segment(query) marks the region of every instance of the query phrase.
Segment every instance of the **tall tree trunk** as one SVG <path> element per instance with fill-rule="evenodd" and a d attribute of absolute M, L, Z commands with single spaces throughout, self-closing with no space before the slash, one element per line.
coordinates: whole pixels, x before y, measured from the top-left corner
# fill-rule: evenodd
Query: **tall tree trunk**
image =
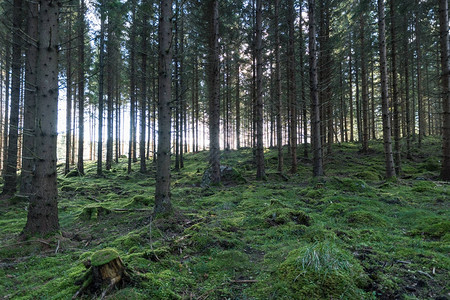
<path fill-rule="evenodd" d="M 105 20 L 106 16 L 105 11 L 104 4 L 102 1 L 100 4 L 100 17 L 101 21 L 100 32 L 99 67 L 99 78 L 98 103 L 98 138 L 97 161 L 97 175 L 102 175 L 103 146 L 103 130 L 104 108 L 104 60 L 105 52 L 104 54 L 105 42 Z"/>
<path fill-rule="evenodd" d="M 106 170 L 110 170 L 112 166 L 113 156 L 114 130 L 114 122 L 113 118 L 114 112 L 114 80 L 119 77 L 115 74 L 118 70 L 114 68 L 114 64 L 116 52 L 113 41 L 114 37 L 113 28 L 114 23 L 113 22 L 111 14 L 108 18 L 108 24 L 107 31 L 108 29 L 107 51 L 107 139 L 106 160 L 106 164 L 105 166 Z M 119 141 L 117 139 L 116 143 Z"/>
<path fill-rule="evenodd" d="M 282 131 L 281 108 L 282 103 L 281 94 L 281 71 L 280 50 L 281 42 L 280 44 L 279 21 L 279 16 L 280 0 L 275 0 L 275 14 L 274 18 L 275 44 L 274 54 L 275 52 L 275 94 L 276 126 L 277 145 L 278 159 L 278 164 L 277 168 L 279 172 L 283 172 L 283 148 Z"/>
<path fill-rule="evenodd" d="M 443 180 L 450 181 L 450 77 L 449 54 L 449 36 L 448 13 L 448 0 L 439 0 L 439 13 L 440 35 L 441 63 L 441 72 L 442 94 L 443 120 L 442 137 L 443 135 L 443 144 L 442 148 L 443 152 L 442 166 L 440 175 Z"/>
<path fill-rule="evenodd" d="M 170 104 L 171 100 L 172 52 L 172 0 L 161 0 L 160 5 L 159 40 L 159 85 L 158 89 L 159 93 L 158 110 L 158 146 L 156 176 L 155 201 L 154 214 L 171 214 L 173 210 L 170 198 L 170 171 L 171 133 L 171 113 Z"/>
<path fill-rule="evenodd" d="M 294 0 L 288 0 L 288 36 L 288 61 L 288 89 L 290 120 L 289 127 L 290 133 L 289 135 L 290 139 L 290 143 L 291 166 L 290 173 L 295 174 L 297 171 L 297 108 L 296 83 L 295 68 L 296 64 L 295 59 L 295 39 L 294 35 L 295 33 L 294 29 L 295 15 Z"/>
<path fill-rule="evenodd" d="M 322 152 L 320 128 L 320 113 L 318 93 L 317 61 L 316 29 L 315 20 L 315 0 L 308 0 L 309 31 L 309 44 L 310 62 L 309 66 L 310 72 L 310 86 L 311 108 L 312 145 L 313 151 L 313 177 L 323 176 Z"/>
<path fill-rule="evenodd" d="M 2 150 L 3 150 L 2 160 L 3 164 L 2 173 L 3 177 L 5 175 L 7 166 L 8 150 L 8 139 L 9 117 L 10 93 L 9 84 L 10 86 L 10 79 L 11 57 L 11 43 L 9 42 L 11 39 L 10 30 L 6 34 L 6 40 L 7 42 L 5 46 L 5 80 L 4 84 L 5 88 L 5 110 L 3 136 L 3 146 Z"/>
<path fill-rule="evenodd" d="M 142 62 L 141 66 L 142 68 L 141 87 L 140 118 L 140 140 L 139 144 L 140 156 L 140 172 L 144 174 L 147 170 L 146 163 L 145 147 L 146 125 L 146 115 L 147 93 L 147 37 L 149 35 L 148 28 L 148 21 L 145 13 L 144 12 L 143 24 L 141 40 L 141 56 Z"/>
<path fill-rule="evenodd" d="M 241 103 L 240 98 L 240 65 L 238 61 L 236 63 L 236 104 L 236 146 L 238 150 L 241 148 L 241 137 L 240 139 L 241 131 L 241 122 L 240 103 Z"/>
<path fill-rule="evenodd" d="M 56 163 L 57 161 L 56 152 L 57 145 L 58 89 L 58 20 L 60 2 L 52 0 L 42 0 L 40 2 L 37 76 L 37 109 L 36 113 L 37 121 L 36 148 L 35 152 L 37 157 L 33 179 L 34 192 L 30 198 L 30 204 L 28 208 L 27 222 L 22 232 L 26 235 L 33 235 L 35 234 L 44 235 L 55 232 L 59 229 L 57 198 L 57 180 Z"/>
<path fill-rule="evenodd" d="M 418 117 L 419 127 L 418 144 L 419 148 L 421 147 L 425 129 L 424 116 L 422 85 L 422 72 L 421 68 L 422 60 L 421 41 L 420 20 L 420 5 L 418 0 L 415 0 L 417 9 L 415 19 L 415 33 L 416 37 L 415 39 L 416 43 L 417 67 L 417 91 Z"/>
<path fill-rule="evenodd" d="M 72 16 L 68 16 L 68 40 L 66 56 L 66 78 L 67 76 L 66 84 L 66 142 L 65 161 L 64 174 L 69 173 L 70 169 L 70 157 L 72 145 L 72 83 L 72 36 Z M 36 5 L 36 10 L 38 9 Z M 38 31 L 36 34 L 38 35 Z"/>
<path fill-rule="evenodd" d="M 210 147 L 210 156 L 209 161 L 211 168 L 211 179 L 212 183 L 216 184 L 220 183 L 220 100 L 220 95 L 219 50 L 220 52 L 218 38 L 219 40 L 219 5 L 218 0 L 209 0 L 207 8 L 209 19 L 208 24 L 209 28 L 208 47 L 208 86 L 209 108 L 209 125 Z"/>
<path fill-rule="evenodd" d="M 391 30 L 391 52 L 392 74 L 392 81 L 393 103 L 393 121 L 394 143 L 395 169 L 395 173 L 400 175 L 401 169 L 401 156 L 400 133 L 399 106 L 398 88 L 397 81 L 397 66 L 396 31 L 397 31 L 396 24 L 396 19 L 395 0 L 390 0 L 390 8 Z"/>
<path fill-rule="evenodd" d="M 78 158 L 77 167 L 79 175 L 84 175 L 84 103 L 85 75 L 85 52 L 84 38 L 85 28 L 85 19 L 84 21 L 85 7 L 84 0 L 80 0 L 79 8 L 78 41 L 78 54 L 79 58 L 78 65 L 79 63 L 78 70 L 78 124 L 79 128 L 78 141 Z"/>
<path fill-rule="evenodd" d="M 349 109 L 350 119 L 350 125 L 349 123 L 350 131 L 350 142 L 354 142 L 354 123 L 353 119 L 354 119 L 353 98 L 353 88 L 352 77 L 353 79 L 352 72 L 352 56 L 351 37 L 351 33 L 349 36 L 349 44 L 350 42 L 349 49 L 349 69 L 348 73 L 349 77 L 349 105 L 350 111 Z"/>
<path fill-rule="evenodd" d="M 257 168 L 256 179 L 261 180 L 265 178 L 264 148 L 263 147 L 263 105 L 262 92 L 263 94 L 262 85 L 263 74 L 262 69 L 262 0 L 257 0 L 256 3 L 256 69 L 256 138 L 256 162 Z M 296 156 L 295 158 L 295 165 L 296 163 Z"/>
<path fill-rule="evenodd" d="M 38 39 L 39 34 L 38 27 L 38 4 L 34 2 L 27 2 L 27 27 L 26 31 L 29 39 L 26 52 L 25 69 L 25 84 L 24 109 L 23 149 L 21 179 L 20 191 L 22 195 L 30 196 L 32 192 L 32 178 L 34 166 L 34 149 L 35 131 L 36 89 L 36 63 L 37 63 L 36 59 L 38 50 L 34 42 Z M 67 85 L 67 90 L 70 90 L 70 84 Z M 68 65 L 68 72 L 70 71 L 70 67 Z M 67 95 L 71 95 L 70 91 Z M 69 146 L 70 144 L 70 136 L 69 138 Z M 69 32 L 71 29 L 69 25 L 69 27 Z"/>
<path fill-rule="evenodd" d="M 366 17 L 364 13 L 361 13 L 360 18 L 360 39 L 361 53 L 360 57 L 361 65 L 361 75 L 362 87 L 361 85 L 362 93 L 362 128 L 363 132 L 362 137 L 362 152 L 368 152 L 369 148 L 368 142 L 369 138 L 369 120 L 368 113 L 369 109 L 368 88 L 368 84 L 366 58 L 365 51 L 366 53 L 365 44 L 365 19 Z"/>
<path fill-rule="evenodd" d="M 11 86 L 11 102 L 9 126 L 9 136 L 6 172 L 4 176 L 5 180 L 3 188 L 3 194 L 11 195 L 15 193 L 17 188 L 17 163 L 18 159 L 17 155 L 18 147 L 19 107 L 20 103 L 21 83 L 22 47 L 21 36 L 20 36 L 22 27 L 23 13 L 22 0 L 14 0 L 13 7 L 12 51 Z"/>
<path fill-rule="evenodd" d="M 404 98 L 405 105 L 406 137 L 406 144 L 407 158 L 411 160 L 411 113 L 409 93 L 409 81 L 408 60 L 409 54 L 408 43 L 409 45 L 408 29 L 407 14 L 404 14 L 403 23 L 404 23 L 403 44 L 404 57 L 403 66 L 404 76 L 405 100 Z"/>
<path fill-rule="evenodd" d="M 391 128 L 389 112 L 388 80 L 387 70 L 386 55 L 385 13 L 384 0 L 378 0 L 378 16 L 379 38 L 380 67 L 381 81 L 381 95 L 382 109 L 383 131 L 384 150 L 385 154 L 386 175 L 387 179 L 395 176 L 393 156 L 392 149 L 391 132 Z"/>
<path fill-rule="evenodd" d="M 130 173 L 132 172 L 132 162 L 134 162 L 135 153 L 135 146 L 134 148 L 136 134 L 135 127 L 136 110 L 135 106 L 136 102 L 136 64 L 135 60 L 136 52 L 136 14 L 136 0 L 132 0 L 132 20 L 130 38 L 130 63 L 129 61 L 130 69 L 130 131 L 129 142 L 128 161 L 128 165 L 127 172 Z"/>

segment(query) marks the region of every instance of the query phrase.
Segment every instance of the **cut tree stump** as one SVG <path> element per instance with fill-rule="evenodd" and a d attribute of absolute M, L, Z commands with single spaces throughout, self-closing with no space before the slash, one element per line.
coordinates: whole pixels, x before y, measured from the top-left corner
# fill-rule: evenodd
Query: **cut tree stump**
<path fill-rule="evenodd" d="M 102 299 L 116 286 L 123 283 L 125 279 L 129 279 L 129 276 L 126 271 L 124 264 L 116 250 L 111 248 L 107 248 L 96 252 L 92 255 L 91 260 L 86 262 L 85 265 L 88 269 L 88 273 L 84 275 L 82 282 L 81 287 L 72 298 L 73 300 L 88 290 L 92 293 L 98 294 L 101 291 L 101 295 L 100 299 Z"/>

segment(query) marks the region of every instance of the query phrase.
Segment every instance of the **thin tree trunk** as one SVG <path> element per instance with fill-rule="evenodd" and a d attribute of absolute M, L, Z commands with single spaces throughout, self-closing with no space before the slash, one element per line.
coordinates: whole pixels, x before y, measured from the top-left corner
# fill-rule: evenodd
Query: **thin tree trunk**
<path fill-rule="evenodd" d="M 378 0 L 378 11 L 379 41 L 380 63 L 381 85 L 382 116 L 383 122 L 383 131 L 384 149 L 385 155 L 386 175 L 387 179 L 395 176 L 393 156 L 392 150 L 391 133 L 391 127 L 389 113 L 388 79 L 387 71 L 386 54 L 385 13 L 384 4 L 384 0 Z"/>
<path fill-rule="evenodd" d="M 278 154 L 278 164 L 277 168 L 279 172 L 283 172 L 283 149 L 281 111 L 282 100 L 281 97 L 281 75 L 280 46 L 281 46 L 279 30 L 279 16 L 280 0 L 275 0 L 275 22 L 274 20 L 275 41 L 276 45 L 274 50 L 275 54 L 275 86 L 276 92 L 275 91 L 276 100 L 275 98 L 276 121 L 277 150 Z"/>
<path fill-rule="evenodd" d="M 159 40 L 159 84 L 158 89 L 159 93 L 158 110 L 158 146 L 156 176 L 155 203 L 154 214 L 171 214 L 173 210 L 170 198 L 170 148 L 171 113 L 170 104 L 171 100 L 172 50 L 172 0 L 161 0 L 160 5 Z"/>
<path fill-rule="evenodd" d="M 26 31 L 29 39 L 26 52 L 25 71 L 25 85 L 24 106 L 23 149 L 21 179 L 20 191 L 22 195 L 28 196 L 32 194 L 33 189 L 32 185 L 34 164 L 35 121 L 36 99 L 36 82 L 37 78 L 36 69 L 36 60 L 38 53 L 36 42 L 39 36 L 38 25 L 38 4 L 34 2 L 27 2 L 27 18 L 28 22 Z M 70 138 L 65 137 L 69 142 L 69 151 L 70 149 Z M 70 64 L 68 64 L 67 72 L 70 72 Z M 70 86 L 68 83 L 67 90 L 70 90 Z M 69 23 L 69 33 L 71 29 L 70 22 Z M 68 106 L 70 106 L 70 101 L 68 101 Z M 69 91 L 68 96 L 69 97 L 71 93 Z M 70 118 L 70 110 L 68 113 Z M 70 123 L 68 127 L 70 129 Z"/>
<path fill-rule="evenodd" d="M 393 103 L 393 119 L 394 143 L 395 169 L 395 173 L 400 175 L 401 169 L 401 156 L 400 133 L 399 110 L 399 102 L 397 80 L 397 67 L 396 32 L 397 30 L 396 25 L 396 21 L 395 0 L 390 0 L 390 4 L 391 34 L 391 51 L 392 73 L 392 81 Z"/>
<path fill-rule="evenodd" d="M 107 52 L 107 139 L 106 160 L 105 169 L 110 170 L 112 166 L 113 157 L 114 139 L 114 122 L 113 118 L 114 114 L 114 81 L 117 77 L 115 74 L 114 66 L 114 62 L 116 54 L 113 41 L 114 37 L 113 28 L 113 22 L 112 17 L 110 14 L 108 17 L 108 29 Z"/>
<path fill-rule="evenodd" d="M 415 30 L 416 30 L 415 34 L 417 61 L 416 59 L 417 65 L 417 89 L 418 117 L 419 127 L 418 144 L 419 148 L 421 147 L 424 134 L 425 125 L 424 124 L 423 100 L 422 85 L 422 74 L 421 67 L 422 61 L 421 42 L 420 19 L 419 21 L 420 9 L 418 0 L 416 0 L 416 4 L 417 8 L 415 19 Z"/>
<path fill-rule="evenodd" d="M 17 189 L 17 164 L 18 158 L 17 154 L 18 150 L 19 120 L 19 113 L 21 86 L 22 44 L 20 35 L 22 30 L 23 13 L 22 0 L 14 0 L 13 14 L 12 45 L 11 91 L 11 103 L 9 125 L 9 136 L 6 172 L 4 176 L 5 180 L 2 193 L 4 194 L 11 195 L 15 193 Z"/>
<path fill-rule="evenodd" d="M 141 56 L 142 62 L 141 66 L 142 68 L 141 87 L 140 118 L 140 140 L 139 145 L 140 149 L 140 172 L 144 174 L 147 170 L 146 163 L 145 147 L 146 125 L 146 115 L 147 93 L 147 52 L 146 50 L 147 46 L 148 26 L 148 21 L 145 12 L 144 15 L 142 27 L 143 26 L 141 41 Z"/>
<path fill-rule="evenodd" d="M 78 42 L 78 54 L 79 58 L 78 65 L 79 63 L 78 70 L 78 124 L 79 128 L 78 141 L 78 158 L 77 167 L 79 175 L 84 175 L 84 110 L 84 100 L 85 78 L 84 66 L 85 60 L 84 56 L 85 47 L 84 43 L 85 23 L 84 17 L 85 11 L 85 7 L 84 0 L 80 0 L 79 13 L 79 19 Z"/>
<path fill-rule="evenodd" d="M 369 121 L 368 112 L 369 108 L 368 89 L 368 84 L 366 63 L 365 48 L 365 20 L 366 16 L 362 13 L 360 16 L 360 32 L 361 54 L 360 59 L 361 63 L 362 97 L 362 128 L 363 132 L 362 137 L 362 151 L 366 153 L 369 149 L 368 141 L 369 139 Z"/>
<path fill-rule="evenodd" d="M 66 85 L 66 140 L 65 163 L 64 174 L 69 173 L 70 169 L 70 157 L 72 145 L 72 83 L 72 48 L 72 18 L 70 15 L 68 18 L 68 40 L 66 58 L 66 78 L 67 76 Z"/>
<path fill-rule="evenodd" d="M 218 0 L 209 0 L 208 5 L 209 27 L 208 50 L 208 86 L 209 108 L 209 121 L 210 151 L 210 156 L 209 160 L 211 168 L 211 179 L 212 183 L 216 184 L 220 183 L 220 101 L 220 95 L 219 52 L 219 45 L 218 41 L 219 37 L 219 5 Z"/>
<path fill-rule="evenodd" d="M 130 63 L 129 61 L 130 69 L 130 130 L 128 158 L 128 165 L 127 172 L 130 173 L 132 172 L 132 162 L 134 162 L 135 153 L 135 148 L 134 146 L 136 134 L 135 129 L 135 120 L 136 114 L 135 110 L 136 98 L 136 62 L 135 64 L 136 46 L 136 0 L 132 0 L 132 19 L 130 39 Z"/>
<path fill-rule="evenodd" d="M 350 118 L 350 125 L 349 123 L 350 129 L 350 142 L 354 142 L 354 120 L 353 122 L 354 117 L 353 100 L 353 96 L 352 69 L 352 56 L 351 39 L 351 35 L 348 36 L 350 36 L 349 41 L 350 44 L 349 49 L 349 77 L 349 102 L 350 112 L 349 110 Z"/>
<path fill-rule="evenodd" d="M 98 122 L 98 132 L 97 167 L 97 175 L 102 175 L 102 170 L 103 148 L 103 130 L 104 92 L 104 56 L 105 34 L 105 19 L 106 17 L 104 9 L 104 4 L 105 3 L 101 2 L 100 7 L 101 20 L 100 33 L 100 38 L 99 61 L 99 86 Z"/>
<path fill-rule="evenodd" d="M 263 147 L 263 116 L 262 81 L 263 77 L 262 70 L 262 0 L 257 0 L 256 5 L 256 73 L 256 141 L 256 160 L 257 168 L 256 179 L 261 180 L 265 178 L 264 148 Z M 295 160 L 296 163 L 296 157 Z"/>
<path fill-rule="evenodd" d="M 310 63 L 309 67 L 310 71 L 310 84 L 311 110 L 311 116 L 313 159 L 313 177 L 323 176 L 322 153 L 320 126 L 320 113 L 318 93 L 317 63 L 316 27 L 315 22 L 315 0 L 308 0 L 309 31 L 309 43 Z"/>

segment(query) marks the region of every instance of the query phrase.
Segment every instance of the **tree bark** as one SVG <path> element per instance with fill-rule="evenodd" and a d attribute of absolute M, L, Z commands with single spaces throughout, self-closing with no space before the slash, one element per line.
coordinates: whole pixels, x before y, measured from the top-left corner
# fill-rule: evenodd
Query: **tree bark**
<path fill-rule="evenodd" d="M 275 45 L 274 53 L 275 55 L 275 97 L 276 125 L 277 147 L 278 159 L 278 163 L 277 168 L 278 172 L 282 173 L 284 165 L 283 158 L 283 150 L 281 110 L 282 101 L 281 98 L 281 76 L 280 45 L 281 47 L 279 28 L 279 16 L 280 0 L 275 0 L 275 14 L 274 19 Z"/>
<path fill-rule="evenodd" d="M 12 41 L 12 48 L 11 89 L 11 103 L 9 125 L 8 150 L 6 164 L 6 171 L 4 175 L 5 180 L 2 193 L 7 195 L 11 195 L 15 193 L 17 189 L 17 164 L 18 158 L 17 154 L 18 150 L 19 118 L 19 112 L 21 85 L 22 45 L 21 31 L 23 20 L 23 13 L 22 0 L 14 0 L 13 7 L 13 18 Z"/>
<path fill-rule="evenodd" d="M 369 148 L 368 142 L 369 138 L 369 120 L 368 113 L 369 109 L 368 88 L 368 80 L 367 71 L 366 58 L 365 51 L 366 53 L 365 44 L 365 19 L 366 17 L 364 13 L 361 13 L 360 18 L 360 38 L 361 54 L 360 58 L 361 64 L 362 98 L 362 128 L 363 132 L 362 137 L 362 151 L 366 153 L 368 152 Z"/>
<path fill-rule="evenodd" d="M 263 77 L 262 66 L 262 0 L 257 0 L 256 3 L 256 69 L 256 138 L 256 160 L 257 168 L 256 179 L 261 180 L 265 178 L 264 148 L 263 147 L 263 116 L 262 81 Z M 296 163 L 296 156 L 295 158 L 295 165 Z"/>
<path fill-rule="evenodd" d="M 104 49 L 105 41 L 105 20 L 106 18 L 104 5 L 103 0 L 100 4 L 100 17 L 101 21 L 100 30 L 99 68 L 99 75 L 98 106 L 98 137 L 97 160 L 97 175 L 102 175 L 103 146 L 103 130 L 104 108 L 104 59 L 105 53 Z"/>
<path fill-rule="evenodd" d="M 78 29 L 78 54 L 79 58 L 78 65 L 79 63 L 78 70 L 78 124 L 79 128 L 78 141 L 78 156 L 77 167 L 79 175 L 84 175 L 84 105 L 85 73 L 84 68 L 85 70 L 85 52 L 84 38 L 85 30 L 85 19 L 84 21 L 85 7 L 84 0 L 80 0 L 78 22 L 79 20 Z"/>
<path fill-rule="evenodd" d="M 171 100 L 172 52 L 172 0 L 161 0 L 160 5 L 159 40 L 159 84 L 158 89 L 159 93 L 158 112 L 158 146 L 156 176 L 155 201 L 154 214 L 171 214 L 173 210 L 170 198 L 170 168 L 171 114 L 170 104 Z"/>
<path fill-rule="evenodd" d="M 58 92 L 58 24 L 59 10 L 60 2 L 52 0 L 44 0 L 40 2 L 37 77 L 37 110 L 36 115 L 37 119 L 36 136 L 36 164 L 33 179 L 34 192 L 30 199 L 30 204 L 28 210 L 27 222 L 22 232 L 26 235 L 33 235 L 35 234 L 44 235 L 55 232 L 59 229 L 57 198 L 57 179 L 56 164 L 57 160 L 56 153 L 57 144 Z"/>
<path fill-rule="evenodd" d="M 386 51 L 385 16 L 384 0 L 378 0 L 378 11 L 379 43 L 380 63 L 381 85 L 382 118 L 383 124 L 383 136 L 385 157 L 386 173 L 386 177 L 390 178 L 395 176 L 392 148 L 391 133 L 391 128 L 389 112 L 388 78 L 387 74 Z"/>
<path fill-rule="evenodd" d="M 146 163 L 145 147 L 146 125 L 146 115 L 147 93 L 147 46 L 148 26 L 148 20 L 144 11 L 142 23 L 141 51 L 142 67 L 141 88 L 140 117 L 140 140 L 139 144 L 140 156 L 140 172 L 144 174 L 147 170 Z"/>
<path fill-rule="evenodd" d="M 290 120 L 289 125 L 289 129 L 291 164 L 290 173 L 295 174 L 297 171 L 297 103 L 296 86 L 295 65 L 296 67 L 294 44 L 295 44 L 294 29 L 295 13 L 294 2 L 293 0 L 289 0 L 287 4 L 288 6 L 288 21 L 287 19 L 288 27 L 288 58 L 288 70 L 287 68 L 288 76 L 288 80 L 289 114 L 290 112 L 289 118 Z"/>
<path fill-rule="evenodd" d="M 442 98 L 443 116 L 443 129 L 442 127 L 443 144 L 442 148 L 443 152 L 442 166 L 440 175 L 443 180 L 450 181 L 450 77 L 449 54 L 449 36 L 448 13 L 448 0 L 439 0 L 439 13 L 440 35 L 441 69 Z"/>
<path fill-rule="evenodd" d="M 317 63 L 316 27 L 315 22 L 315 0 L 308 0 L 309 31 L 309 43 L 310 63 L 309 67 L 310 71 L 310 86 L 311 108 L 312 145 L 313 147 L 313 177 L 323 176 L 322 151 L 320 128 L 320 113 L 318 93 Z"/>
<path fill-rule="evenodd" d="M 218 0 L 209 0 L 207 7 L 207 16 L 209 16 L 208 27 L 209 25 L 208 50 L 208 69 L 207 67 L 208 79 L 207 81 L 208 85 L 209 109 L 209 125 L 210 147 L 210 154 L 209 161 L 212 172 L 211 173 L 211 179 L 212 183 L 216 184 L 220 183 L 220 100 L 220 95 L 219 50 L 220 52 L 218 38 L 219 40 L 219 5 Z"/>
<path fill-rule="evenodd" d="M 27 2 L 27 27 L 26 31 L 29 39 L 26 51 L 25 70 L 25 84 L 24 107 L 24 118 L 23 139 L 22 162 L 20 193 L 23 195 L 27 196 L 31 195 L 33 189 L 32 185 L 32 181 L 34 165 L 35 116 L 36 104 L 36 79 L 37 81 L 36 71 L 37 46 L 35 42 L 38 38 L 38 4 L 34 2 Z M 68 91 L 70 88 L 68 85 Z"/>

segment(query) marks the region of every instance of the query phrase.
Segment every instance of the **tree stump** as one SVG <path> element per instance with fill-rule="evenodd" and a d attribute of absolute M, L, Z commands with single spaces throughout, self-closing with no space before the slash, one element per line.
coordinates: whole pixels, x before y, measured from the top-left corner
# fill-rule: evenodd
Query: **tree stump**
<path fill-rule="evenodd" d="M 116 250 L 109 248 L 95 252 L 92 256 L 91 260 L 85 263 L 85 266 L 89 269 L 87 274 L 84 275 L 85 279 L 80 289 L 73 297 L 73 299 L 81 295 L 84 291 L 89 289 L 92 292 L 96 294 L 101 291 L 101 295 L 100 299 L 102 299 L 116 286 L 121 283 L 127 278 L 129 277 L 126 271 L 124 264 Z"/>

